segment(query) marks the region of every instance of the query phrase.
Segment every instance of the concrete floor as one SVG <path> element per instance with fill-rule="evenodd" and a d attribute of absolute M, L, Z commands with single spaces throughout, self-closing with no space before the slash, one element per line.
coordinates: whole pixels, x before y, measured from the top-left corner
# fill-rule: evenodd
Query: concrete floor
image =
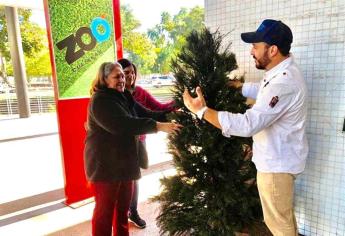
<path fill-rule="evenodd" d="M 52 235 L 56 236 L 73 235 L 91 235 L 91 226 L 90 221 L 95 203 L 91 202 L 75 209 L 64 205 L 64 184 L 59 139 L 57 131 L 57 123 L 55 114 L 36 115 L 26 119 L 14 119 L 0 120 L 0 184 L 1 188 L 0 201 L 0 236 L 34 235 Z M 147 143 L 150 159 L 151 168 L 143 173 L 143 177 L 140 181 L 139 211 L 143 219 L 147 220 L 147 228 L 139 229 L 131 224 L 130 235 L 151 236 L 159 235 L 159 230 L 156 224 L 155 219 L 158 213 L 159 204 L 150 202 L 149 198 L 159 193 L 160 189 L 159 179 L 163 176 L 170 175 L 175 172 L 170 163 L 171 158 L 166 152 L 166 136 L 162 133 L 148 136 Z"/>

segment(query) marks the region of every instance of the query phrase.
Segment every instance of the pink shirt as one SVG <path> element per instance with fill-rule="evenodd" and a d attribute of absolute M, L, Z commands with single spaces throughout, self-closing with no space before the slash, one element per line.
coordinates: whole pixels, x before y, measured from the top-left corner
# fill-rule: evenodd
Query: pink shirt
<path fill-rule="evenodd" d="M 132 94 L 135 100 L 136 101 L 145 107 L 153 111 L 170 111 L 174 110 L 174 101 L 171 101 L 166 103 L 162 103 L 155 99 L 148 91 L 143 88 L 139 86 L 136 86 Z"/>
<path fill-rule="evenodd" d="M 175 109 L 174 106 L 174 101 L 171 101 L 166 103 L 162 103 L 155 99 L 148 91 L 143 88 L 139 86 L 135 86 L 135 88 L 132 94 L 135 100 L 146 108 L 147 108 L 153 111 L 172 111 Z M 140 141 L 145 141 L 146 136 L 144 135 L 140 135 L 140 138 L 139 136 Z"/>

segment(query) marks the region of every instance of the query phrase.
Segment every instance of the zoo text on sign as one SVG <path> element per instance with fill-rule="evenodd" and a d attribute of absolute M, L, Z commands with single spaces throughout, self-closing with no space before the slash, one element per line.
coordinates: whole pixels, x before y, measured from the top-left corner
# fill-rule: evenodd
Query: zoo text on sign
<path fill-rule="evenodd" d="M 90 28 L 85 26 L 81 27 L 76 31 L 75 36 L 73 33 L 57 43 L 56 45 L 59 50 L 66 48 L 66 52 L 65 59 L 68 64 L 71 64 L 76 61 L 84 55 L 85 51 L 89 51 L 93 49 L 97 44 L 105 41 L 109 39 L 111 32 L 111 28 L 109 23 L 104 19 L 100 17 L 95 17 L 90 24 Z M 84 34 L 90 36 L 90 42 L 85 43 L 82 38 Z M 99 32 L 99 27 L 103 27 L 103 32 Z M 79 46 L 79 50 L 75 50 L 77 45 Z"/>

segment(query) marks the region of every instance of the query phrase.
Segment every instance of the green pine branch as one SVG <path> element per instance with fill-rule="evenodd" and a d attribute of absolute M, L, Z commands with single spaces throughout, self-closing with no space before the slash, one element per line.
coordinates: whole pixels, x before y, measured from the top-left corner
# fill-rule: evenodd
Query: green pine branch
<path fill-rule="evenodd" d="M 169 136 L 169 151 L 172 155 L 177 172 L 175 176 L 167 177 L 161 180 L 164 191 L 153 199 L 161 203 L 161 211 L 157 219 L 162 232 L 171 235 L 218 235 L 232 235 L 236 232 L 245 229 L 253 229 L 256 224 L 262 220 L 261 207 L 255 180 L 256 176 L 255 167 L 250 159 L 250 152 L 252 144 L 252 138 L 235 137 L 227 138 L 222 135 L 221 131 L 203 120 L 198 119 L 184 107 L 182 95 L 186 87 L 195 97 L 195 87 L 200 86 L 205 97 L 208 107 L 218 110 L 223 110 L 238 113 L 244 113 L 248 107 L 245 102 L 246 100 L 238 90 L 225 86 L 228 80 L 227 76 L 230 72 L 238 67 L 234 53 L 229 52 L 229 45 L 224 48 L 223 39 L 219 32 L 211 33 L 207 28 L 200 32 L 192 32 L 187 38 L 187 44 L 182 48 L 181 52 L 172 63 L 172 68 L 177 81 L 174 90 L 174 98 L 177 106 L 181 108 L 181 112 L 173 114 L 170 118 L 183 125 L 183 129 L 176 135 Z"/>

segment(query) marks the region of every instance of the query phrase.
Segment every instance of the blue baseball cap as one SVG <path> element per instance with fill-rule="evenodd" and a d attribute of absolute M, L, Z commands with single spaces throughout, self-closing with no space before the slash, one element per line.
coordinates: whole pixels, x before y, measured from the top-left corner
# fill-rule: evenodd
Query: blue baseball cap
<path fill-rule="evenodd" d="M 270 45 L 275 45 L 279 47 L 290 46 L 293 40 L 293 36 L 290 28 L 282 22 L 280 21 L 269 19 L 265 19 L 261 24 L 255 32 L 250 32 L 242 33 L 241 36 L 242 40 L 247 43 L 253 43 L 264 42 Z"/>

